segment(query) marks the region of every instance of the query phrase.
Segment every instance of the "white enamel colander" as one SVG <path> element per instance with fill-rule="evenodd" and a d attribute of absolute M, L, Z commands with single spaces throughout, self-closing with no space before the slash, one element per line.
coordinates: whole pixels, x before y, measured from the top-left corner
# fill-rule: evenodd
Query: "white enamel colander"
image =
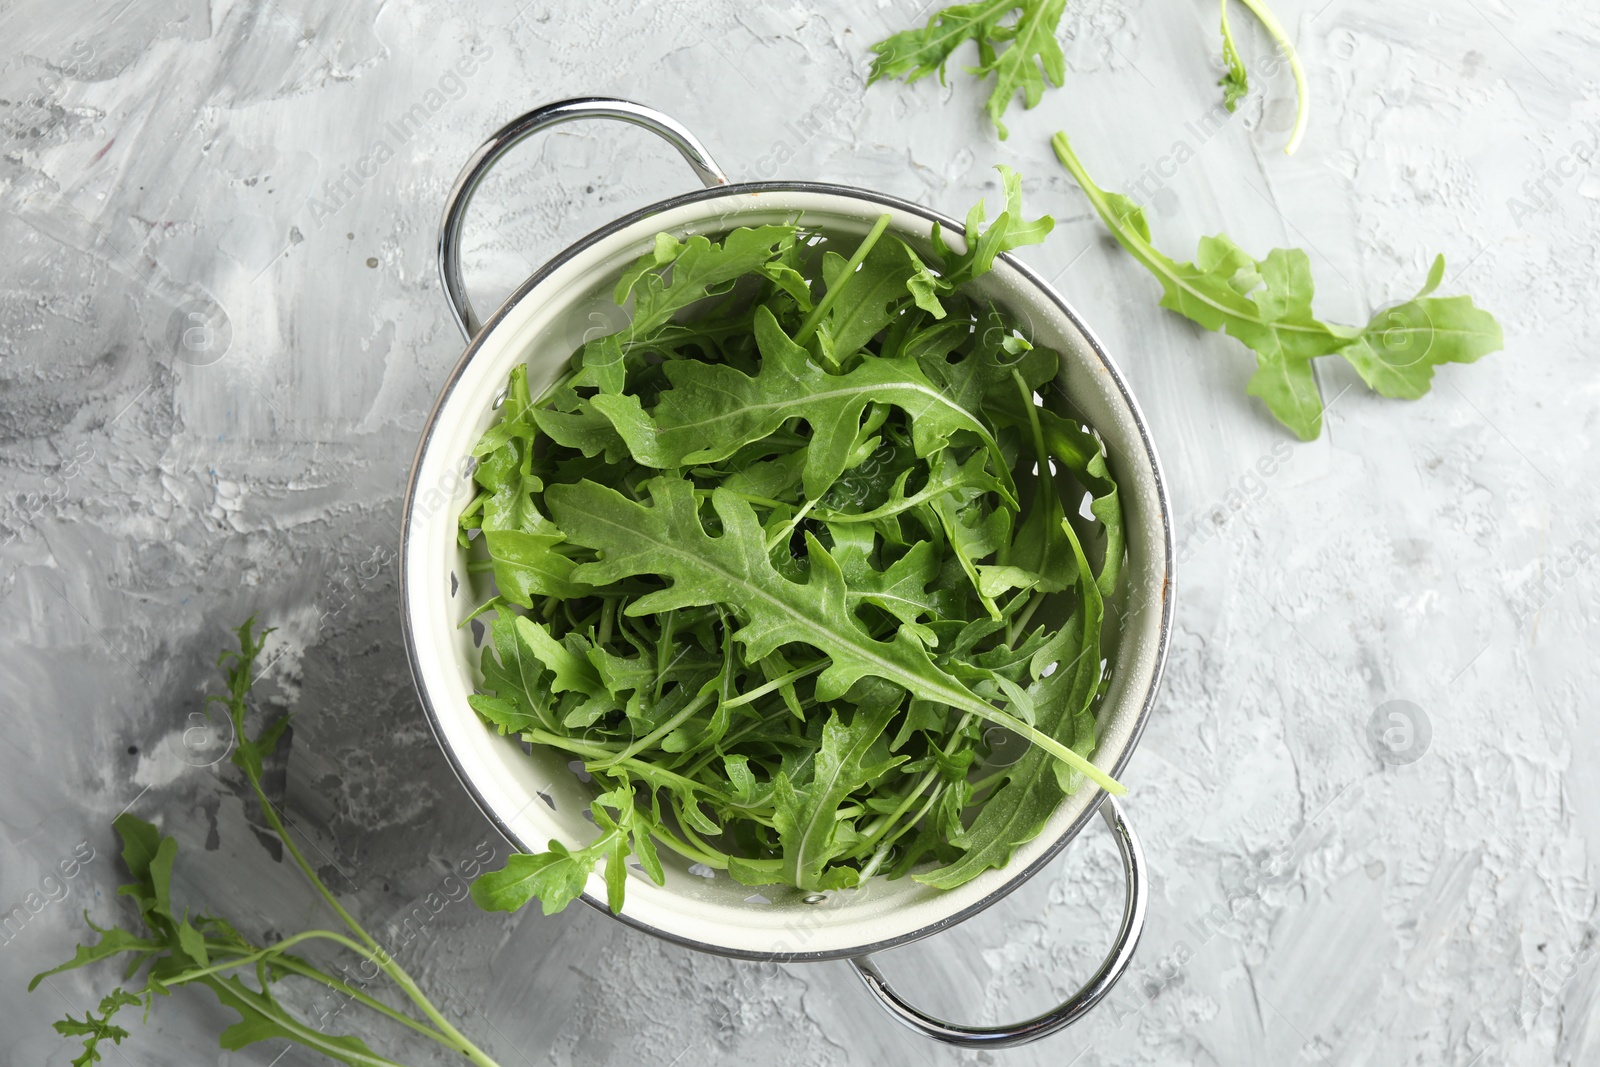
<path fill-rule="evenodd" d="M 810 182 L 731 183 L 689 131 L 659 112 L 622 100 L 580 98 L 538 108 L 500 129 L 477 150 L 449 195 L 438 248 L 444 290 L 468 343 L 425 423 L 405 499 L 401 573 L 404 635 L 415 680 L 428 720 L 461 783 L 513 846 L 532 853 L 556 838 L 575 848 L 594 838 L 595 828 L 584 817 L 593 788 L 578 779 L 561 753 L 534 749 L 486 728 L 466 701 L 478 684 L 481 629 L 460 625 L 479 602 L 456 537 L 458 515 L 473 495 L 468 458 L 479 437 L 494 420 L 510 370 L 525 362 L 534 396 L 556 379 L 582 340 L 622 325 L 611 296 L 617 277 L 664 232 L 716 238 L 735 227 L 794 222 L 843 238 L 864 235 L 881 214 L 891 215 L 890 232 L 925 251 L 936 220 L 950 240 L 960 240 L 961 223 L 910 202 L 855 188 Z M 1073 1022 L 1102 998 L 1126 968 L 1143 925 L 1146 885 L 1139 845 L 1118 802 L 1088 784 L 1063 801 L 1039 836 L 1019 849 L 1010 862 L 950 891 L 878 877 L 853 890 L 817 895 L 753 889 L 664 855 L 666 884 L 630 876 L 622 923 L 697 950 L 750 959 L 789 961 L 851 960 L 872 994 L 903 1023 L 930 1038 L 967 1047 L 1006 1046 L 1036 1040 Z M 883 980 L 868 954 L 944 931 L 999 900 L 1047 865 L 1098 812 L 1115 836 L 1127 873 L 1125 912 L 1109 957 L 1068 1002 L 1034 1019 L 1010 1026 L 980 1027 L 940 1021 L 909 1005 Z M 1108 604 L 1110 686 L 1098 714 L 1097 765 L 1114 776 L 1126 766 L 1158 692 L 1173 610 L 1173 526 L 1158 460 L 1145 423 L 1121 373 L 1072 308 L 1049 284 L 1008 254 L 979 283 L 1033 341 L 1063 354 L 1057 386 L 1070 405 L 1103 438 L 1125 511 L 1128 556 L 1124 590 Z M 485 173 L 514 145 L 537 131 L 578 118 L 612 118 L 648 128 L 672 143 L 707 187 L 633 212 L 574 243 L 529 278 L 481 325 L 466 295 L 458 260 L 462 223 L 470 199 Z M 608 914 L 603 877 L 593 876 L 583 899 Z"/>

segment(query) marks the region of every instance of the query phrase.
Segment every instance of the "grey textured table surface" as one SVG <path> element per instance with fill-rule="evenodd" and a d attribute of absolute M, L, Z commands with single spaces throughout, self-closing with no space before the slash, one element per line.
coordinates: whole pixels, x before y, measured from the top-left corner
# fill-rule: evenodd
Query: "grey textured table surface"
<path fill-rule="evenodd" d="M 128 808 L 180 839 L 179 895 L 276 930 L 306 923 L 313 900 L 250 830 L 236 773 L 188 757 L 183 745 L 228 627 L 253 611 L 280 628 L 264 688 L 296 711 L 286 802 L 353 909 L 381 927 L 435 888 L 450 865 L 501 842 L 455 782 L 420 714 L 400 644 L 393 560 L 404 480 L 424 413 L 461 348 L 436 284 L 432 242 L 443 193 L 485 133 L 534 104 L 576 94 L 619 94 L 666 109 L 698 132 L 735 176 L 821 178 L 875 188 L 957 213 L 995 185 L 993 162 L 1022 170 L 1031 204 L 1060 220 L 1048 244 L 1024 254 L 1078 306 L 1125 369 L 1155 430 L 1184 530 L 1176 636 L 1162 701 L 1127 777 L 1156 885 L 1136 968 L 1109 1003 L 1064 1036 L 1016 1053 L 961 1054 L 917 1042 L 875 1011 L 842 964 L 758 968 L 671 948 L 587 910 L 506 918 L 449 906 L 407 961 L 503 1063 L 1598 1064 L 1595 852 L 1600 844 L 1595 589 L 1600 221 L 1600 9 L 1588 3 L 1283 0 L 1281 12 L 1311 68 L 1314 120 L 1302 151 L 1283 156 L 1293 86 L 1278 76 L 1213 135 L 1194 136 L 1218 94 L 1213 2 L 1073 0 L 1064 28 L 1069 83 L 994 139 L 969 79 L 862 89 L 868 44 L 911 19 L 913 2 L 585 5 L 337 4 L 316 0 L 126 4 L 25 0 L 2 9 L 4 152 L 0 167 L 0 538 L 0 905 L 13 915 L 0 948 L 0 1060 L 66 1064 L 48 1019 L 89 1005 L 113 980 L 104 968 L 25 994 L 27 976 L 71 952 L 83 911 L 108 918 L 118 875 L 109 821 Z M 1176 253 L 1223 229 L 1254 251 L 1294 244 L 1310 251 L 1324 317 L 1353 322 L 1418 285 L 1433 253 L 1506 327 L 1506 351 L 1441 373 L 1430 396 L 1412 403 L 1376 399 L 1342 366 L 1319 371 L 1332 410 L 1320 441 L 1294 443 L 1244 391 L 1250 354 L 1155 308 L 1155 282 L 1113 246 L 1047 147 L 1062 127 L 1106 186 L 1171 171 L 1149 197 L 1158 243 Z M 1026 889 L 951 934 L 888 955 L 884 967 L 931 1007 L 976 1022 L 1018 1018 L 1069 993 L 1104 951 L 1121 897 L 1114 850 L 1097 831 Z M 642 132 L 585 124 L 548 136 L 487 184 L 467 237 L 474 292 L 488 303 L 581 232 L 692 183 L 679 162 Z M 199 994 L 177 994 L 106 1063 L 313 1063 L 272 1043 L 222 1055 L 212 1038 L 228 1016 Z M 1432 736 L 1419 760 L 1379 761 L 1367 732 L 1375 709 L 1397 699 L 1422 709 Z M 181 358 L 173 337 L 189 310 L 218 307 L 230 324 L 220 359 Z M 1235 19 L 1253 64 L 1268 45 L 1241 10 Z M 69 881 L 47 876 L 75 853 L 93 855 Z"/>

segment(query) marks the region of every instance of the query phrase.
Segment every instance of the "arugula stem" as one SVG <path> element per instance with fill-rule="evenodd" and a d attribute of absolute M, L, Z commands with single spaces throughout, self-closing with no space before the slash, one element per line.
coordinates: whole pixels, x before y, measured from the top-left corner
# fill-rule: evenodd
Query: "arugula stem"
<path fill-rule="evenodd" d="M 885 860 L 889 851 L 897 840 L 920 823 L 940 797 L 941 790 L 936 789 L 928 797 L 916 814 L 906 821 L 892 834 L 882 839 L 873 855 L 863 869 L 862 880 L 869 876 L 865 873 L 868 869 L 875 873 Z"/>
<path fill-rule="evenodd" d="M 357 937 L 370 949 L 370 953 L 355 943 L 327 931 L 321 933 L 372 959 L 441 1032 L 453 1041 L 457 1050 L 482 1067 L 499 1067 L 496 1063 L 458 1030 L 437 1010 L 411 977 L 353 917 L 343 908 L 310 866 L 287 832 L 260 784 L 258 777 L 247 769 L 246 775 L 259 799 L 265 815 L 302 872 Z"/>
<path fill-rule="evenodd" d="M 669 657 L 675 626 L 677 612 L 669 610 L 662 615 L 662 635 L 657 644 L 657 652 L 656 663 L 657 671 L 653 689 L 653 702 L 659 704 L 672 660 Z"/>
<path fill-rule="evenodd" d="M 874 521 L 895 516 L 963 487 L 956 484 L 939 484 L 934 486 L 926 486 L 912 496 L 890 501 L 869 512 L 851 513 L 822 508 L 818 510 L 817 518 L 823 522 L 848 524 Z"/>
<path fill-rule="evenodd" d="M 237 998 L 281 1028 L 296 1041 L 336 1061 L 363 1067 L 404 1067 L 406 1066 L 382 1056 L 353 1049 L 332 1039 L 305 1024 L 282 1008 L 273 998 L 251 989 L 238 980 L 226 981 L 212 975 L 200 980 L 226 1003 L 228 998 Z M 495 1062 L 485 1057 L 479 1059 L 466 1054 L 482 1067 L 499 1067 Z"/>
<path fill-rule="evenodd" d="M 720 747 L 727 748 L 762 727 L 765 721 L 763 717 L 752 721 L 725 736 Z M 714 747 L 704 755 L 695 763 L 686 769 L 685 773 L 691 777 L 706 768 L 712 761 L 721 757 L 723 753 Z M 786 707 L 781 713 L 787 714 Z"/>
<path fill-rule="evenodd" d="M 321 935 L 341 942 L 372 959 L 440 1031 L 455 1043 L 456 1048 L 481 1067 L 498 1067 L 492 1059 L 459 1031 L 437 1010 L 411 977 L 354 918 L 338 901 L 316 873 L 288 832 L 275 807 L 265 793 L 259 778 L 259 763 L 252 767 L 248 761 L 241 761 L 241 766 L 259 802 L 263 814 L 301 872 L 366 949 L 328 931 L 319 931 Z M 227 702 L 237 735 L 242 733 L 246 710 L 245 695 L 252 680 L 251 671 L 262 644 L 246 644 L 243 655 L 236 655 L 234 670 L 242 672 L 238 678 L 230 677 L 231 691 Z"/>
<path fill-rule="evenodd" d="M 926 771 L 921 779 L 902 799 L 895 811 L 873 823 L 853 854 L 860 855 L 873 846 L 893 824 L 909 807 L 920 794 L 939 773 L 937 765 Z M 971 712 L 962 716 L 948 736 L 940 751 L 947 757 L 953 754 L 963 738 L 966 727 L 970 724 L 972 717 Z M 908 826 L 915 825 L 916 819 L 912 819 Z"/>
<path fill-rule="evenodd" d="M 592 765 L 593 768 L 604 769 L 630 759 L 640 751 L 653 745 L 666 736 L 712 701 L 716 694 L 715 690 L 708 690 L 697 695 L 675 714 L 649 734 L 633 742 L 617 754 Z"/>
<path fill-rule="evenodd" d="M 1103 789 L 1114 795 L 1125 795 L 1127 789 L 1083 756 L 1014 715 L 999 709 L 965 689 L 952 685 L 939 685 L 939 698 L 960 709 L 973 712 L 997 725 L 1006 727 L 1081 773 Z"/>
<path fill-rule="evenodd" d="M 351 931 L 372 949 L 376 950 L 381 947 L 360 925 L 338 901 L 317 875 L 287 831 L 278 814 L 275 806 L 266 795 L 257 776 L 247 769 L 246 774 L 262 808 L 263 814 L 301 872 Z"/>
<path fill-rule="evenodd" d="M 968 781 L 968 785 L 975 794 L 1002 780 L 1012 771 L 1012 765 L 1006 765 L 990 773 Z"/>
<path fill-rule="evenodd" d="M 378 962 L 371 951 L 332 931 L 314 929 L 293 935 L 269 946 L 232 960 L 162 978 L 162 983 L 166 985 L 176 985 L 194 981 L 209 975 L 223 972 L 279 955 L 294 945 L 306 941 L 322 939 L 329 940 L 348 948 L 374 963 Z"/>
<path fill-rule="evenodd" d="M 606 742 L 591 742 L 556 734 L 537 728 L 520 731 L 521 737 L 526 740 L 566 750 L 580 756 L 592 756 L 597 749 L 609 756 L 612 751 Z M 617 763 L 616 767 L 639 767 L 636 776 L 647 783 L 657 778 L 672 779 L 698 791 L 707 791 L 703 784 L 692 779 L 633 758 L 628 758 Z M 608 769 L 610 765 L 597 762 L 592 763 L 586 762 L 586 769 L 592 766 L 596 769 Z"/>
<path fill-rule="evenodd" d="M 769 554 L 790 539 L 795 528 L 820 501 L 814 499 L 809 499 L 797 510 L 795 515 L 767 540 L 765 546 L 766 550 Z"/>
<path fill-rule="evenodd" d="M 778 508 L 790 506 L 786 503 L 774 499 L 745 493 L 723 487 L 724 491 L 753 504 L 768 508 Z M 695 489 L 696 495 L 703 498 L 710 498 L 716 490 L 711 489 Z"/>
<path fill-rule="evenodd" d="M 897 806 L 893 811 L 880 815 L 864 828 L 863 837 L 851 855 L 852 858 L 863 854 L 875 846 L 878 841 L 900 818 L 938 775 L 938 768 L 931 768 L 924 772 L 921 778 L 899 798 Z"/>
<path fill-rule="evenodd" d="M 1014 644 L 1017 638 L 1028 623 L 1034 613 L 1044 600 L 1044 594 L 1036 591 L 1031 594 L 1022 611 L 1008 626 L 1007 643 Z"/>
<path fill-rule="evenodd" d="M 706 846 L 705 852 L 683 841 L 661 824 L 651 828 L 651 836 L 672 850 L 685 858 L 702 863 L 715 869 L 726 870 L 728 866 L 728 856 Z M 680 829 L 686 836 L 692 832 L 680 823 Z"/>
<path fill-rule="evenodd" d="M 1296 86 L 1297 96 L 1296 119 L 1284 151 L 1289 155 L 1295 154 L 1303 139 L 1309 117 L 1309 91 L 1306 76 L 1298 54 L 1285 29 L 1263 0 L 1241 0 L 1274 39 L 1289 62 Z"/>
<path fill-rule="evenodd" d="M 804 346 L 818 327 L 852 276 L 885 231 L 891 219 L 890 214 L 882 214 L 876 221 L 845 265 L 835 284 L 829 287 L 826 293 L 802 322 L 794 338 L 797 344 Z"/>
<path fill-rule="evenodd" d="M 454 1041 L 458 1050 L 479 1067 L 498 1067 L 497 1063 L 473 1043 L 441 1014 L 405 970 L 385 950 L 381 960 L 374 960 L 441 1032 Z"/>
<path fill-rule="evenodd" d="M 518 731 L 523 740 L 554 746 L 587 758 L 595 758 L 596 752 L 604 754 L 600 758 L 608 757 L 616 751 L 621 742 L 612 742 L 574 738 L 537 727 L 531 727 Z"/>
<path fill-rule="evenodd" d="M 792 670 L 752 690 L 743 693 L 724 702 L 723 707 L 730 709 L 751 703 L 772 692 L 820 670 L 829 665 L 830 659 L 822 658 L 802 667 Z"/>
<path fill-rule="evenodd" d="M 675 795 L 670 798 L 669 803 L 678 822 L 678 830 L 690 846 L 705 855 L 725 857 L 720 851 L 707 843 L 684 816 L 686 804 L 683 798 Z"/>
<path fill-rule="evenodd" d="M 310 940 L 330 940 L 382 968 L 388 955 L 384 949 L 373 951 L 335 932 L 321 929 L 301 932 L 265 948 L 254 951 L 225 962 L 163 978 L 162 983 L 167 986 L 185 984 L 259 961 L 270 961 L 273 966 L 325 984 L 348 995 L 353 999 L 455 1051 L 463 1051 L 457 1040 L 425 1025 L 319 969 L 283 954 L 293 945 Z M 221 942 L 207 941 L 208 952 L 240 952 L 239 946 Z"/>
<path fill-rule="evenodd" d="M 1064 133 L 1059 132 L 1052 137 L 1052 145 L 1057 156 L 1086 195 L 1106 226 L 1124 249 L 1160 280 L 1182 291 L 1185 299 L 1213 308 L 1224 317 L 1243 319 L 1281 333 L 1303 333 L 1315 336 L 1325 336 L 1326 328 L 1322 326 L 1309 326 L 1281 320 L 1268 322 L 1239 308 L 1219 303 L 1171 268 L 1149 240 L 1133 230 L 1113 207 L 1103 190 L 1094 183 L 1071 147 L 1070 142 Z"/>
<path fill-rule="evenodd" d="M 438 1031 L 416 1020 L 337 978 L 291 957 L 284 957 L 273 960 L 274 966 L 317 982 L 323 983 L 358 1002 L 453 1050 L 457 1050 L 455 1043 Z M 214 949 L 208 941 L 208 950 Z"/>

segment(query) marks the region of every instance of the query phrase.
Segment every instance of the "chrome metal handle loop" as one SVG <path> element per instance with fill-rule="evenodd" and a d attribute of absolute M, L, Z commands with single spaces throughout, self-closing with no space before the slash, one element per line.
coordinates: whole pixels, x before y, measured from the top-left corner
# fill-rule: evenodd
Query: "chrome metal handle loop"
<path fill-rule="evenodd" d="M 522 140 L 549 127 L 577 119 L 598 118 L 617 120 L 644 127 L 668 141 L 681 155 L 706 187 L 728 184 L 729 179 L 694 135 L 673 118 L 643 105 L 620 99 L 595 97 L 570 99 L 546 105 L 527 113 L 496 131 L 476 150 L 463 169 L 448 196 L 438 238 L 438 259 L 442 284 L 456 322 L 469 342 L 482 326 L 467 295 L 460 264 L 460 242 L 466 210 L 479 184 L 497 161 Z"/>
<path fill-rule="evenodd" d="M 1097 972 L 1064 1004 L 1019 1024 L 985 1027 L 971 1026 L 939 1020 L 910 1005 L 890 987 L 868 955 L 850 960 L 859 977 L 884 1009 L 912 1031 L 938 1042 L 965 1048 L 993 1048 L 1017 1046 L 1044 1038 L 1074 1023 L 1101 1001 L 1127 969 L 1142 931 L 1148 895 L 1148 886 L 1142 849 L 1118 802 L 1107 795 L 1098 809 L 1115 838 L 1124 866 L 1126 882 L 1124 915 L 1111 951 Z"/>

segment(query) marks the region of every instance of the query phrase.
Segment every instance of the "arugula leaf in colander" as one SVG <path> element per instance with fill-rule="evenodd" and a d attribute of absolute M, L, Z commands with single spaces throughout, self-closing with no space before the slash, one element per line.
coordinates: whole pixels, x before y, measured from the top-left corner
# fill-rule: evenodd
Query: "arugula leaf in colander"
<path fill-rule="evenodd" d="M 501 417 L 476 449 L 478 496 L 460 519 L 481 596 L 489 631 L 473 706 L 488 725 L 576 761 L 594 782 L 594 839 L 582 848 L 560 843 L 481 878 L 473 893 L 483 907 L 510 911 L 537 897 L 547 912 L 561 910 L 601 870 L 615 911 L 632 875 L 664 880 L 658 847 L 744 883 L 810 892 L 844 890 L 880 873 L 948 888 L 1001 864 L 1040 830 L 1063 796 L 1087 784 L 1122 791 L 1094 762 L 1094 705 L 1102 687 L 1102 602 L 1117 592 L 1124 548 L 1120 504 L 1100 440 L 1072 416 L 1056 383 L 1060 357 L 1036 345 L 975 285 L 1002 252 L 1044 239 L 1053 222 L 1023 219 L 1017 175 L 1001 167 L 1007 209 L 988 227 L 981 204 L 968 217 L 963 242 L 943 233 L 915 249 L 887 230 L 887 217 L 853 240 L 794 225 L 732 231 L 721 239 L 660 237 L 615 288 L 631 324 L 582 346 L 568 374 L 533 402 L 523 368 L 514 373 Z"/>

